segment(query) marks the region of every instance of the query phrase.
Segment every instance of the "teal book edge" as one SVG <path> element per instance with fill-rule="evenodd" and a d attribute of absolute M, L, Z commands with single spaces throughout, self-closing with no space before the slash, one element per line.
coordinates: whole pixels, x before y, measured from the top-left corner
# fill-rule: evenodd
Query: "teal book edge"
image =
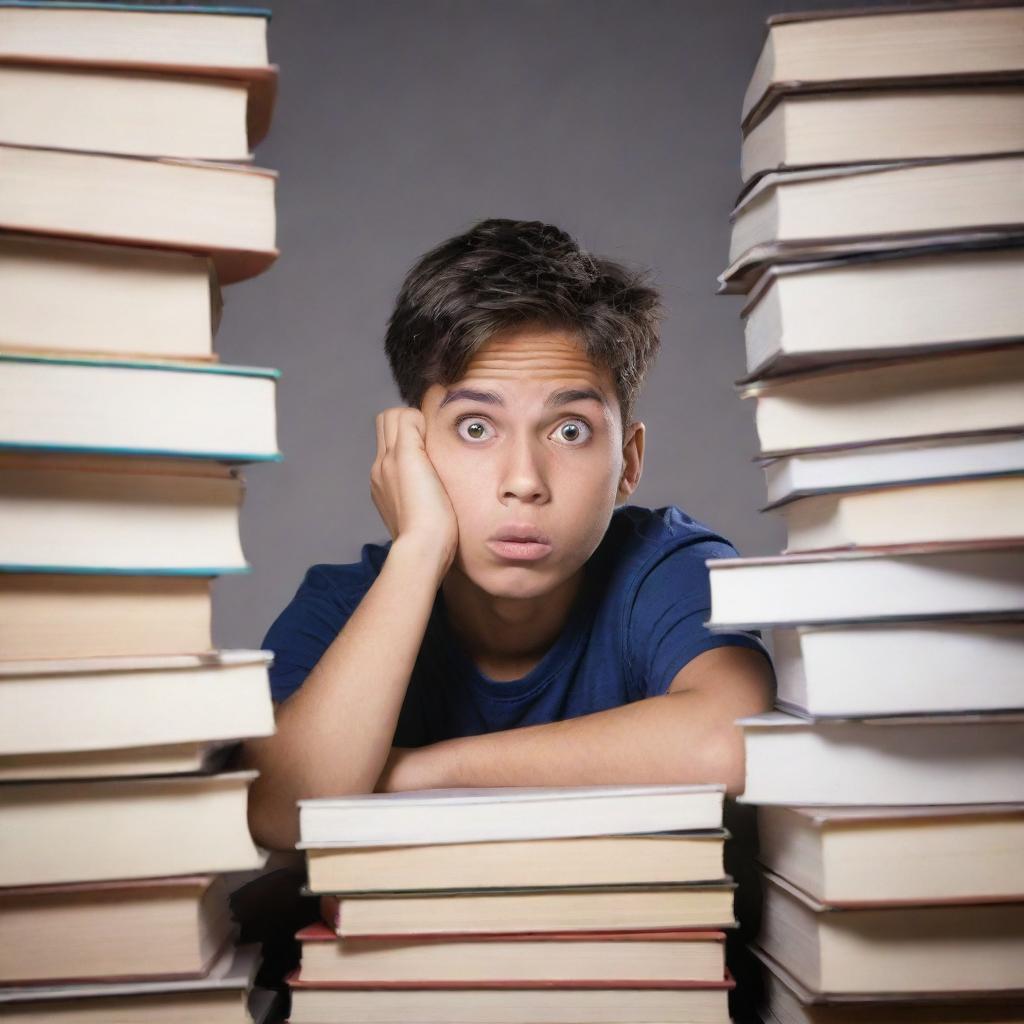
<path fill-rule="evenodd" d="M 164 362 L 149 360 L 126 360 L 95 358 L 32 355 L 9 352 L 0 352 L 0 361 L 5 362 L 36 363 L 93 367 L 115 368 L 127 370 L 156 370 L 179 373 L 202 373 L 235 376 L 250 376 L 279 380 L 282 372 L 274 368 L 226 365 L 216 363 L 204 364 L 180 362 Z M 1 6 L 5 0 L 0 0 Z"/>
<path fill-rule="evenodd" d="M 272 15 L 271 10 L 266 8 L 238 6 L 174 5 L 112 2 L 70 2 L 70 0 L 0 0 L 0 7 L 8 8 L 63 9 L 85 9 L 160 13 L 205 14 L 264 17 L 269 21 Z"/>
<path fill-rule="evenodd" d="M 156 566 L 124 567 L 94 566 L 76 566 L 0 563 L 0 573 L 7 574 L 113 575 L 118 576 L 209 577 L 232 575 L 242 575 L 251 572 L 251 565 L 240 567 L 204 567 L 172 568 Z"/>
<path fill-rule="evenodd" d="M 283 457 L 282 453 L 199 452 L 170 449 L 153 449 L 111 446 L 81 446 L 38 443 L 0 442 L 0 451 L 50 452 L 80 454 L 121 455 L 177 458 L 236 463 L 282 462 Z"/>

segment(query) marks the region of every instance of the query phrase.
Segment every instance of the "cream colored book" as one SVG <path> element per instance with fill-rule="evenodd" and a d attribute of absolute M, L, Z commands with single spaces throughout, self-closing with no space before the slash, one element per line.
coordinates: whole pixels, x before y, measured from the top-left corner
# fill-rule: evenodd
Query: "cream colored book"
<path fill-rule="evenodd" d="M 985 540 L 1024 540 L 1024 475 L 1015 475 L 964 480 L 950 480 L 899 487 L 878 488 L 801 497 L 776 508 L 787 524 L 787 552 L 797 552 L 839 548 Z"/>
<path fill-rule="evenodd" d="M 768 969 L 762 973 L 765 985 L 764 1024 L 923 1024 L 1024 1024 L 1024 1006 L 1019 999 L 1012 996 L 999 998 L 986 993 L 974 1000 L 964 997 L 917 998 L 905 995 L 848 996 L 841 1000 L 810 992 L 778 964 L 755 946 L 754 952 Z"/>
<path fill-rule="evenodd" d="M 857 807 L 849 808 L 765 806 L 758 811 L 759 859 L 769 869 L 823 904 L 850 907 L 880 904 L 1024 902 L 1024 806 L 979 804 L 962 806 Z"/>
<path fill-rule="evenodd" d="M 276 176 L 272 171 L 239 165 L 165 159 L 148 159 L 0 145 L 0 229 L 208 254 L 214 260 L 221 283 L 230 283 L 260 274 L 276 259 L 274 199 Z"/>
<path fill-rule="evenodd" d="M 924 439 L 955 438 L 963 435 L 1024 429 L 1024 345 L 979 351 L 963 352 L 842 368 L 762 381 L 745 387 L 743 397 L 756 399 L 755 420 L 762 456 Z"/>
<path fill-rule="evenodd" d="M 1008 4 L 952 5 L 940 10 L 932 7 L 916 11 L 907 7 L 838 9 L 807 14 L 777 15 L 768 20 L 768 34 L 744 97 L 741 114 L 748 129 L 763 115 L 779 93 L 797 90 L 832 90 L 843 87 L 893 83 L 903 85 L 964 77 L 974 80 L 1019 76 L 1024 69 L 1024 10 Z"/>
<path fill-rule="evenodd" d="M 842 362 L 926 353 L 1024 339 L 1024 247 L 998 250 L 956 251 L 895 259 L 847 260 L 783 264 L 770 266 L 744 309 L 747 377 L 770 376 Z"/>
<path fill-rule="evenodd" d="M 887 165 L 860 165 L 837 170 L 775 172 L 765 175 L 741 200 L 731 215 L 732 229 L 729 258 L 733 268 L 753 257 L 758 247 L 769 245 L 796 245 L 826 241 L 838 242 L 851 253 L 859 251 L 860 239 L 893 238 L 890 248 L 898 248 L 900 237 L 918 235 L 943 235 L 954 231 L 1024 229 L 1024 155 L 990 157 Z"/>
<path fill-rule="evenodd" d="M 722 980 L 715 985 L 640 988 L 606 982 L 605 986 L 572 987 L 539 986 L 531 988 L 508 986 L 485 988 L 426 988 L 348 987 L 305 984 L 295 977 L 288 980 L 291 987 L 290 1024 L 322 1024 L 333 1021 L 359 1021 L 365 1024 L 390 1024 L 413 1020 L 420 1024 L 520 1024 L 525 1020 L 538 1024 L 648 1024 L 730 1024 L 727 994 L 733 983 Z"/>
<path fill-rule="evenodd" d="M 0 848 L 0 887 L 143 878 L 170 875 L 248 870 L 262 866 L 264 857 L 251 841 L 247 825 L 247 793 L 256 772 L 236 772 L 217 775 L 176 776 L 70 782 L 11 783 L 0 787 L 0 813 L 4 822 L 4 842 Z"/>
<path fill-rule="evenodd" d="M 759 946 L 810 990 L 823 995 L 889 993 L 924 994 L 1021 992 L 1020 962 L 1024 961 L 1024 917 L 1019 903 L 971 905 L 832 909 L 816 901 L 776 875 L 768 874 Z"/>
<path fill-rule="evenodd" d="M 725 973 L 723 931 L 621 931 L 585 933 L 563 931 L 537 935 L 451 935 L 409 938 L 349 938 L 341 940 L 323 924 L 314 924 L 297 932 L 301 947 L 300 980 L 311 984 L 341 982 L 394 984 L 420 982 L 450 984 L 481 982 L 565 983 L 566 979 L 594 983 L 610 978 L 643 983 L 670 982 L 721 982 Z"/>
<path fill-rule="evenodd" d="M 586 836 L 720 828 L 724 793 L 723 786 L 662 784 L 553 787 L 509 787 L 423 790 L 299 801 L 300 847 L 421 845 Z"/>
<path fill-rule="evenodd" d="M 906 619 L 1024 617 L 1024 545 L 938 544 L 933 545 L 848 550 L 751 558 L 708 559 L 712 606 L 710 628 L 876 623 Z"/>
<path fill-rule="evenodd" d="M 274 734 L 274 719 L 267 675 L 271 652 L 225 650 L 208 655 L 36 661 L 0 663 L 0 777 L 9 757 L 111 752 L 134 748 L 243 739 Z"/>
<path fill-rule="evenodd" d="M 212 342 L 220 320 L 222 299 L 213 264 L 208 258 L 182 253 L 45 238 L 38 236 L 0 234 L 0 349 L 55 353 L 73 353 L 180 359 L 213 359 Z"/>
<path fill-rule="evenodd" d="M 32 60 L 49 63 L 178 66 L 208 73 L 218 68 L 246 69 L 268 64 L 267 32 L 269 10 L 156 6 L 140 4 L 76 4 L 71 6 L 25 3 L 0 4 L 0 58 Z"/>
<path fill-rule="evenodd" d="M 214 462 L 195 460 L 165 460 L 0 451 L 0 564 L 16 571 L 131 571 L 136 574 L 187 573 L 206 576 L 247 571 L 239 533 L 239 515 L 244 485 L 236 471 Z"/>
<path fill-rule="evenodd" d="M 0 143 L 131 156 L 247 161 L 251 149 L 246 126 L 249 91 L 247 82 L 223 78 L 202 78 L 85 68 L 13 64 L 0 67 Z"/>
<path fill-rule="evenodd" d="M 419 935 L 461 933 L 483 934 L 575 930 L 647 929 L 720 928 L 733 924 L 733 887 L 730 883 L 600 888 L 551 888 L 399 895 L 384 893 L 370 897 L 322 897 L 325 919 L 339 937 Z"/>
<path fill-rule="evenodd" d="M 777 702 L 782 708 L 813 717 L 873 717 L 886 715 L 956 713 L 1023 709 L 1024 699 L 1020 667 L 1024 658 L 1024 621 L 966 621 L 948 620 L 832 626 L 805 626 L 772 630 L 773 663 L 777 682 Z"/>
<path fill-rule="evenodd" d="M 0 1004 L 5 1024 L 176 1024 L 242 1024 L 252 1019 L 246 1011 L 247 996 L 259 966 L 259 945 L 235 946 L 228 944 L 204 976 L 196 978 L 128 981 L 118 980 L 72 984 L 0 987 Z M 256 1017 L 257 1024 L 264 1018 Z"/>
<path fill-rule="evenodd" d="M 724 878 L 723 855 L 724 832 L 714 832 L 548 839 L 443 844 L 439 845 L 306 848 L 310 892 L 349 895 L 375 892 L 410 893 L 431 890 L 501 889 L 546 886 L 599 886 L 686 883 L 720 881 Z"/>
<path fill-rule="evenodd" d="M 33 886 L 0 890 L 0 943 L 5 951 L 0 966 L 1 984 L 39 984 L 96 979 L 204 975 L 230 938 L 234 929 L 228 904 L 229 876 L 200 875 L 60 886 Z"/>
<path fill-rule="evenodd" d="M 276 434 L 276 370 L 205 363 L 112 360 L 0 353 L 0 448 L 111 454 L 175 456 L 237 462 L 280 459 Z"/>
<path fill-rule="evenodd" d="M 861 90 L 824 94 L 783 94 L 766 116 L 742 141 L 741 174 L 744 182 L 769 171 L 833 165 L 984 155 L 1024 150 L 1024 88 L 1017 86 L 919 88 L 915 89 Z"/>
<path fill-rule="evenodd" d="M 1024 435 L 1007 433 L 889 444 L 873 444 L 865 447 L 795 454 L 774 459 L 764 464 L 768 509 L 797 497 L 873 486 L 907 484 L 951 478 L 965 479 L 1024 471 Z"/>
<path fill-rule="evenodd" d="M 738 720 L 743 731 L 746 759 L 746 783 L 742 801 L 750 804 L 830 806 L 861 805 L 893 806 L 914 804 L 1024 803 L 1024 774 L 1020 770 L 1020 752 L 1024 737 L 1024 714 L 914 716 L 860 720 L 808 720 L 776 711 Z"/>
<path fill-rule="evenodd" d="M 196 654 L 212 650 L 210 577 L 27 573 L 0 572 L 0 662 L 57 658 Z"/>

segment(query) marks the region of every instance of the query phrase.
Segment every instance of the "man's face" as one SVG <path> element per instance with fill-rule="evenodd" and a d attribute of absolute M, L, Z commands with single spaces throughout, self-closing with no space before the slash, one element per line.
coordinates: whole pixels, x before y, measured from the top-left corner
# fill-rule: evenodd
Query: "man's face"
<path fill-rule="evenodd" d="M 453 567 L 491 596 L 517 598 L 538 597 L 553 590 L 580 569 L 601 541 L 617 501 L 625 501 L 639 480 L 643 450 L 643 424 L 631 424 L 624 433 L 614 382 L 608 369 L 593 364 L 568 332 L 535 327 L 505 332 L 490 339 L 473 357 L 461 379 L 447 387 L 433 384 L 420 404 L 426 421 L 426 450 L 453 504 L 459 528 L 459 546 Z"/>

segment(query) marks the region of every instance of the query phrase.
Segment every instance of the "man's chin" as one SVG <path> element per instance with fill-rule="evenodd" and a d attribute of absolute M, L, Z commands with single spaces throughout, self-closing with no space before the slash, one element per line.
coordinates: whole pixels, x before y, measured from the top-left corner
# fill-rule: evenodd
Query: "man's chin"
<path fill-rule="evenodd" d="M 550 570 L 546 571 L 537 565 L 508 565 L 466 574 L 471 582 L 490 597 L 522 600 L 542 597 L 552 592 L 557 586 L 559 581 L 554 578 Z"/>

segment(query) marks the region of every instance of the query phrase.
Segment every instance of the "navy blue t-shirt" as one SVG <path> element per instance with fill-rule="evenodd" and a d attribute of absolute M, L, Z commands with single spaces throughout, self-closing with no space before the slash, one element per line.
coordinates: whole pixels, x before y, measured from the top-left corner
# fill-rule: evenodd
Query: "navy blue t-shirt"
<path fill-rule="evenodd" d="M 463 650 L 446 617 L 443 593 L 438 592 L 398 721 L 393 746 L 415 747 L 448 739 L 567 719 L 665 693 L 678 671 L 700 652 L 731 645 L 765 650 L 756 634 L 743 632 L 711 633 L 703 626 L 711 611 L 706 559 L 736 556 L 730 543 L 674 506 L 655 510 L 626 505 L 615 510 L 605 537 L 585 566 L 585 578 L 562 632 L 537 665 L 521 679 L 497 682 L 483 675 Z M 262 645 L 276 654 L 270 674 L 273 699 L 281 703 L 299 687 L 346 622 L 379 573 L 391 545 L 366 544 L 359 562 L 341 565 L 322 564 L 311 566 L 296 594 L 268 631 Z"/>

